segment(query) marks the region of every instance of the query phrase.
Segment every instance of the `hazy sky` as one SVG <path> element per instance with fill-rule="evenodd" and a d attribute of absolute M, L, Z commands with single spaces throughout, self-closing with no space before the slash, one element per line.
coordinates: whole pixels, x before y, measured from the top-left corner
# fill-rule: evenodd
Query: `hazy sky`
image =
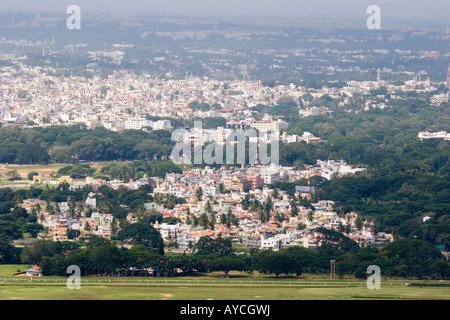
<path fill-rule="evenodd" d="M 80 6 L 82 14 L 95 14 L 104 13 L 117 15 L 122 14 L 134 14 L 157 15 L 218 18 L 243 18 L 247 17 L 251 19 L 266 17 L 294 19 L 306 19 L 361 20 L 365 21 L 369 15 L 365 9 L 370 5 L 378 5 L 381 9 L 382 18 L 386 21 L 411 22 L 419 21 L 450 22 L 450 0 L 301 0 L 0 0 L 0 12 L 18 11 L 36 13 L 48 12 L 65 14 L 66 8 L 70 5 L 76 5 Z"/>

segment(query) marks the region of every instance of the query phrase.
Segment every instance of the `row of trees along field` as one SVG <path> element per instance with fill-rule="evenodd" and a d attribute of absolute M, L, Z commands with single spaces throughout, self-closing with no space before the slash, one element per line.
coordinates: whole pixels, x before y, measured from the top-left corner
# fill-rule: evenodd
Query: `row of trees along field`
<path fill-rule="evenodd" d="M 336 260 L 336 274 L 340 277 L 348 276 L 363 279 L 367 277 L 366 269 L 370 265 L 376 265 L 381 268 L 382 276 L 424 279 L 450 279 L 450 266 L 438 249 L 426 241 L 415 239 L 401 239 L 380 248 L 372 246 L 361 248 L 351 240 L 334 231 L 319 229 L 325 244 L 315 249 L 292 247 L 278 251 L 251 249 L 240 253 L 233 249 L 231 240 L 223 238 L 212 239 L 203 236 L 193 248 L 193 254 L 171 253 L 164 252 L 160 235 L 153 227 L 147 224 L 137 223 L 126 227 L 111 241 L 93 235 L 87 245 L 74 242 L 55 242 L 48 240 L 39 240 L 22 248 L 17 248 L 5 242 L 0 242 L 0 262 L 37 264 L 42 267 L 44 275 L 66 276 L 67 267 L 71 265 L 79 266 L 83 276 L 92 275 L 113 276 L 126 271 L 129 276 L 139 276 L 143 270 L 151 268 L 155 271 L 151 276 L 178 276 L 177 270 L 182 270 L 182 275 L 194 275 L 200 273 L 213 271 L 228 274 L 231 270 L 252 273 L 256 272 L 269 276 L 300 276 L 305 273 L 312 274 L 328 274 L 331 260 Z M 119 243 L 133 244 L 132 248 L 118 247 Z"/>

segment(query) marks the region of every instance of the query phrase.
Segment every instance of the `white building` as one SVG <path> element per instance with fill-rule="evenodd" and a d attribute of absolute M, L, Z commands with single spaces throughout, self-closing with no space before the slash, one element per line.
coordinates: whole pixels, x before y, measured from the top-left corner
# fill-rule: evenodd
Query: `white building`
<path fill-rule="evenodd" d="M 285 233 L 287 234 L 280 233 L 282 234 L 277 234 L 272 237 L 266 238 L 262 235 L 261 234 L 261 238 L 260 249 L 271 249 L 275 251 L 277 251 L 281 249 L 292 242 L 296 239 L 294 233 Z"/>
<path fill-rule="evenodd" d="M 269 169 L 262 169 L 261 172 L 261 177 L 263 180 L 265 185 L 266 184 L 271 184 L 275 182 L 280 180 L 280 171 L 275 169 L 267 168 Z"/>
<path fill-rule="evenodd" d="M 178 235 L 180 232 L 179 226 L 178 224 L 174 225 L 172 225 L 165 223 L 163 223 L 159 225 L 159 231 L 161 235 L 161 237 L 165 240 L 176 239 Z"/>
<path fill-rule="evenodd" d="M 278 235 L 268 238 L 265 238 L 262 234 L 261 237 L 260 249 L 273 249 L 274 251 L 278 251 L 282 248 L 284 241 L 281 237 L 278 237 Z"/>
<path fill-rule="evenodd" d="M 149 121 L 150 127 L 154 130 L 171 130 L 172 128 L 171 122 L 168 120 L 160 120 L 156 121 Z"/>
<path fill-rule="evenodd" d="M 425 132 L 419 132 L 418 137 L 421 140 L 426 139 L 437 138 L 441 138 L 445 140 L 450 140 L 450 133 L 448 133 L 445 131 L 434 132 L 423 131 Z"/>
<path fill-rule="evenodd" d="M 127 130 L 141 130 L 145 127 L 148 127 L 149 125 L 149 121 L 143 118 L 133 118 L 126 120 L 124 123 L 124 129 Z"/>
<path fill-rule="evenodd" d="M 267 120 L 255 121 L 251 123 L 251 127 L 256 129 L 260 131 L 279 131 L 285 129 L 289 127 L 288 123 L 280 119 L 276 120 Z"/>

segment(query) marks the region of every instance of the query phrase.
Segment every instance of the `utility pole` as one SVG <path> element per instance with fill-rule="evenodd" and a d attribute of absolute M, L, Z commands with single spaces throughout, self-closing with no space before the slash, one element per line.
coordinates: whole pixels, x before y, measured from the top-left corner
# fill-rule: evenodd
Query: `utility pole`
<path fill-rule="evenodd" d="M 335 280 L 336 279 L 335 274 L 335 260 L 330 260 L 330 278 L 331 280 Z"/>

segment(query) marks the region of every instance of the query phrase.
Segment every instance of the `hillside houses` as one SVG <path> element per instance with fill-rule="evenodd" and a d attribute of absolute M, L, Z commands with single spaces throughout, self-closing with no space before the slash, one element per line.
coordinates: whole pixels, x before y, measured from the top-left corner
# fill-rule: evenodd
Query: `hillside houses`
<path fill-rule="evenodd" d="M 114 189 L 125 188 L 133 190 L 142 185 L 151 184 L 154 188 L 149 195 L 155 200 L 145 203 L 144 210 L 155 210 L 162 214 L 162 218 L 170 218 L 170 224 L 164 222 L 155 224 L 166 243 L 177 243 L 178 248 L 173 250 L 191 250 L 193 245 L 203 236 L 214 237 L 230 237 L 245 247 L 278 250 L 287 246 L 296 245 L 311 247 L 320 245 L 314 235 L 314 229 L 321 228 L 342 230 L 361 245 L 392 240 L 391 236 L 383 233 L 373 234 L 370 224 L 359 230 L 355 227 L 357 213 L 349 213 L 341 217 L 336 213 L 333 201 L 321 200 L 306 207 L 297 202 L 296 208 L 297 216 L 292 216 L 293 202 L 311 195 L 302 190 L 306 186 L 296 186 L 294 194 L 272 189 L 272 183 L 279 181 L 296 181 L 315 175 L 331 179 L 339 175 L 350 174 L 364 170 L 363 168 L 355 168 L 344 161 L 318 160 L 315 165 L 308 166 L 305 170 L 273 165 L 266 166 L 218 167 L 197 168 L 179 173 L 167 174 L 165 178 L 149 178 L 126 182 L 116 180 L 103 182 L 96 179 L 86 178 L 84 182 L 73 182 L 72 186 L 80 184 L 92 187 L 94 191 L 87 195 L 86 200 L 76 203 L 75 215 L 67 202 L 49 204 L 36 199 L 28 199 L 22 204 L 28 211 L 40 206 L 40 211 L 36 213 L 38 220 L 48 231 L 40 236 L 60 241 L 71 240 L 66 238 L 68 230 L 78 230 L 82 239 L 88 239 L 92 234 L 108 239 L 113 239 L 113 215 L 108 212 L 100 213 L 97 208 L 100 195 L 95 191 L 100 186 L 108 186 Z M 168 195 L 184 200 L 167 207 L 162 199 Z M 208 216 L 209 225 L 193 224 L 203 213 Z M 130 211 L 126 219 L 130 223 L 139 222 L 138 214 Z M 270 200 L 270 208 L 264 221 L 261 217 L 265 203 Z M 241 202 L 247 197 L 260 206 L 245 205 Z M 222 221 L 230 212 L 235 218 L 234 223 Z M 197 190 L 202 189 L 202 195 L 198 199 Z M 48 206 L 57 210 L 49 211 Z M 87 207 L 91 213 L 86 215 Z"/>

